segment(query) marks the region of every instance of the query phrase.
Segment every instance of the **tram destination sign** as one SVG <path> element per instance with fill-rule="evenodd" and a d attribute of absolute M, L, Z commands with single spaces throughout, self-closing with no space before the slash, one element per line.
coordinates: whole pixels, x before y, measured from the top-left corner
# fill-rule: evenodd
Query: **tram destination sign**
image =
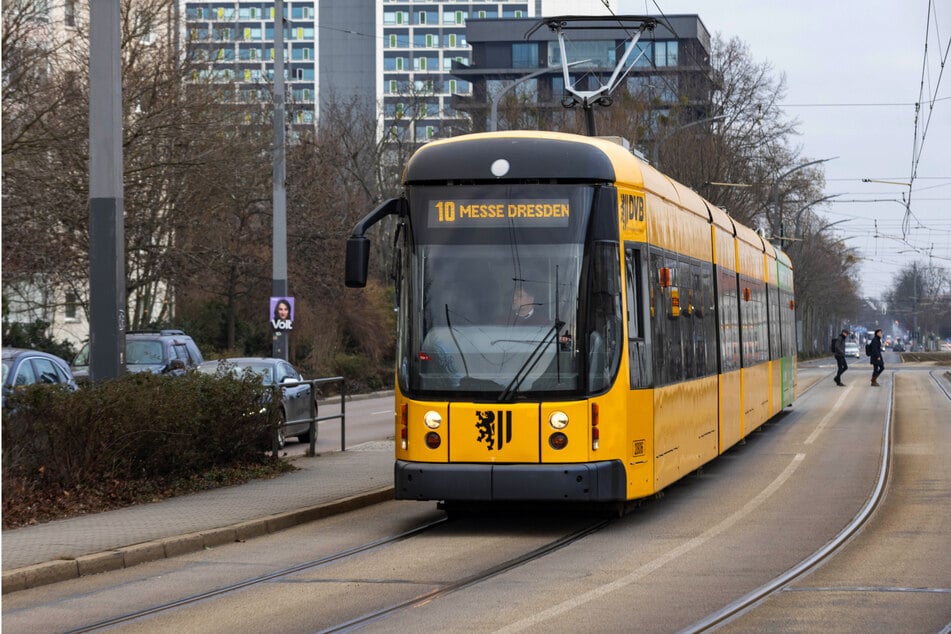
<path fill-rule="evenodd" d="M 529 227 L 552 228 L 569 226 L 571 213 L 570 199 L 531 199 L 507 200 L 495 199 L 438 199 L 430 201 L 428 211 L 428 227 L 433 228 L 488 228 Z"/>

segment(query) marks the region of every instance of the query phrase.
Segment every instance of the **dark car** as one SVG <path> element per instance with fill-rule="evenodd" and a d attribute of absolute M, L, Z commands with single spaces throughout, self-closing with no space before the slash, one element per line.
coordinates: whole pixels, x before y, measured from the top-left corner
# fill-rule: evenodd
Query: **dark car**
<path fill-rule="evenodd" d="M 206 361 L 198 366 L 198 372 L 214 375 L 229 372 L 239 376 L 249 371 L 260 376 L 264 385 L 268 387 L 277 385 L 281 386 L 281 408 L 282 424 L 278 434 L 278 444 L 282 449 L 286 438 L 296 436 L 299 442 L 310 443 L 310 422 L 312 414 L 311 406 L 313 401 L 312 390 L 310 384 L 294 385 L 286 385 L 304 380 L 301 374 L 289 363 L 281 359 L 260 357 L 241 357 Z"/>
<path fill-rule="evenodd" d="M 2 352 L 2 394 L 3 404 L 15 388 L 35 384 L 46 384 L 63 385 L 71 389 L 77 389 L 77 384 L 67 362 L 59 357 L 48 353 L 26 349 L 3 347 Z"/>
<path fill-rule="evenodd" d="M 192 338 L 180 330 L 167 329 L 155 331 L 130 331 L 125 334 L 125 367 L 128 372 L 147 372 L 176 375 L 201 364 L 204 360 L 200 351 Z M 77 355 L 73 364 L 73 373 L 78 378 L 88 378 L 89 364 L 89 346 L 87 342 Z"/>

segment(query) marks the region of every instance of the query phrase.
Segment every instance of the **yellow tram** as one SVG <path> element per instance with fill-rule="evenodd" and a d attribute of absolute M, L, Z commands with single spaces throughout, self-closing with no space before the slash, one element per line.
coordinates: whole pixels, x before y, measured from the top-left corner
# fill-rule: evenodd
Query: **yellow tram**
<path fill-rule="evenodd" d="M 793 402 L 795 390 L 795 334 L 793 277 L 790 260 L 756 233 L 610 140 L 557 133 L 516 131 L 470 135 L 429 143 L 414 154 L 404 170 L 404 196 L 386 202 L 357 223 L 347 247 L 347 286 L 364 286 L 370 249 L 365 230 L 389 214 L 398 217 L 397 257 L 398 337 L 395 408 L 396 498 L 453 502 L 549 501 L 615 503 L 650 495 L 710 461 Z"/>

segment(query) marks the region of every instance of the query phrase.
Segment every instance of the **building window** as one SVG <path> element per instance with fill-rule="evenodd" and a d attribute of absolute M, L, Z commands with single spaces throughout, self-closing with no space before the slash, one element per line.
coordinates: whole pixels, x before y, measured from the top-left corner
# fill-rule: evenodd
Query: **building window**
<path fill-rule="evenodd" d="M 661 41 L 655 43 L 655 63 L 657 67 L 669 67 L 678 65 L 678 41 Z"/>
<path fill-rule="evenodd" d="M 66 0 L 64 6 L 64 20 L 65 26 L 70 27 L 76 27 L 75 10 L 75 0 Z"/>
<path fill-rule="evenodd" d="M 512 43 L 512 68 L 534 68 L 538 66 L 538 43 Z"/>
<path fill-rule="evenodd" d="M 78 312 L 78 296 L 72 292 L 67 292 L 65 296 L 65 303 L 64 312 L 66 321 L 79 321 Z"/>

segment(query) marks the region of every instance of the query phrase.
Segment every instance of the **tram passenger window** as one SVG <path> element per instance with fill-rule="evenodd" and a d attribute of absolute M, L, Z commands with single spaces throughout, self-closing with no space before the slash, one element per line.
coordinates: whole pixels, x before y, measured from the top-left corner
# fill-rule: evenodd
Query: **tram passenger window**
<path fill-rule="evenodd" d="M 591 299 L 589 307 L 588 354 L 588 386 L 590 391 L 600 391 L 610 386 L 620 358 L 621 342 L 621 319 L 620 274 L 616 243 L 605 242 L 595 244 L 591 280 Z"/>
<path fill-rule="evenodd" d="M 627 307 L 629 364 L 630 372 L 630 385 L 631 389 L 649 387 L 651 380 L 650 366 L 647 350 L 646 333 L 643 327 L 644 310 L 643 293 L 643 268 L 640 250 L 628 248 L 625 252 L 626 267 Z"/>

